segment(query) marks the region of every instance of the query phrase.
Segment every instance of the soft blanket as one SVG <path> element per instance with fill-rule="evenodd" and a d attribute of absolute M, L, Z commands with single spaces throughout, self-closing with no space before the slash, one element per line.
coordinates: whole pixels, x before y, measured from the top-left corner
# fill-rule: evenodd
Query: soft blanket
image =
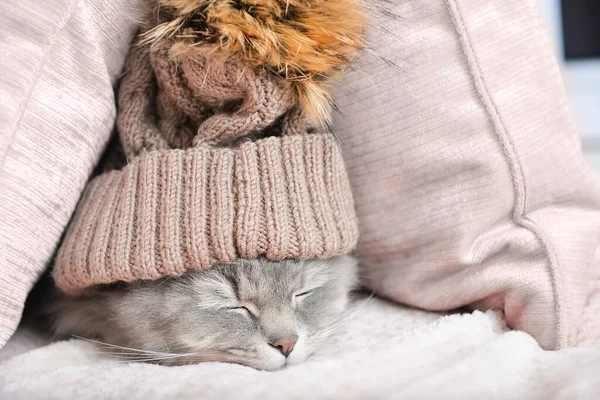
<path fill-rule="evenodd" d="M 124 363 L 105 357 L 90 343 L 78 339 L 54 343 L 14 357 L 0 364 L 0 399 L 160 399 L 167 398 L 190 399 L 439 399 L 593 399 L 600 389 L 600 347 L 569 349 L 556 352 L 543 351 L 531 336 L 525 333 L 507 330 L 501 317 L 493 312 L 465 314 L 443 315 L 399 307 L 376 298 L 365 303 L 362 299 L 354 303 L 354 315 L 338 332 L 323 351 L 306 362 L 277 372 L 262 372 L 238 365 L 211 363 L 179 367 L 164 367 L 155 365 Z M 0 354 L 5 355 L 17 350 L 19 341 L 33 341 L 26 331 L 20 331 Z"/>

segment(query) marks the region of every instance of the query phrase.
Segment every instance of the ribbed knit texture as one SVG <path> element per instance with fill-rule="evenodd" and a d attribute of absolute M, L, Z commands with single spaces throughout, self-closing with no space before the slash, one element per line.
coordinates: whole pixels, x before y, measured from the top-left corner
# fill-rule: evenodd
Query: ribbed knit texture
<path fill-rule="evenodd" d="M 330 133 L 321 133 L 314 122 L 305 117 L 293 92 L 282 78 L 247 66 L 235 59 L 211 59 L 190 52 L 176 58 L 172 55 L 173 43 L 166 38 L 151 46 L 132 46 L 120 88 L 118 126 L 122 150 L 109 155 L 105 169 L 113 168 L 119 152 L 126 154 L 126 165 L 100 175 L 88 184 L 58 253 L 53 274 L 57 285 L 68 293 L 98 284 L 179 275 L 189 269 L 200 269 L 242 258 L 264 256 L 274 260 L 327 258 L 351 251 L 356 244 L 358 232 L 350 187 L 338 144 Z"/>
<path fill-rule="evenodd" d="M 350 251 L 354 246 L 357 235 L 353 206 L 345 172 L 337 145 L 328 134 L 279 138 L 275 137 L 244 143 L 238 150 L 201 148 L 188 150 L 154 151 L 145 153 L 121 171 L 108 172 L 90 182 L 58 255 L 54 276 L 58 285 L 67 291 L 96 284 L 139 279 L 155 279 L 165 276 L 182 274 L 185 270 L 206 268 L 216 263 L 230 262 L 238 257 L 251 258 L 263 255 L 271 259 L 296 258 L 302 259 L 325 258 Z"/>

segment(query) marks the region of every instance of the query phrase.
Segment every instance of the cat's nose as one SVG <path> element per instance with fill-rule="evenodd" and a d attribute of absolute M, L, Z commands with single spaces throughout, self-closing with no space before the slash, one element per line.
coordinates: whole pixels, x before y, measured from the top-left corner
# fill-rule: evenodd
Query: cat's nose
<path fill-rule="evenodd" d="M 276 348 L 287 358 L 289 355 L 293 350 L 294 346 L 298 339 L 298 336 L 293 336 L 283 338 L 270 343 L 270 345 Z"/>

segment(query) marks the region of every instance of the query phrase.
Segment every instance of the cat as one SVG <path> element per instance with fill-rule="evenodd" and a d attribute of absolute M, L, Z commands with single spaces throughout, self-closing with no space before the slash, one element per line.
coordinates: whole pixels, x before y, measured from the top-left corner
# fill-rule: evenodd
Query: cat
<path fill-rule="evenodd" d="M 121 283 L 97 288 L 84 295 L 71 297 L 56 291 L 46 304 L 44 312 L 49 319 L 51 330 L 58 336 L 76 335 L 99 343 L 106 354 L 125 360 L 156 363 L 166 365 L 178 365 L 209 361 L 217 361 L 241 364 L 261 370 L 273 371 L 302 362 L 315 352 L 338 324 L 348 303 L 350 293 L 358 283 L 357 262 L 352 256 L 344 255 L 325 260 L 300 261 L 296 260 L 271 261 L 261 258 L 250 260 L 241 259 L 229 264 L 218 265 L 203 271 L 190 271 L 179 277 L 164 278 L 157 281 L 140 281 L 127 284 Z"/>

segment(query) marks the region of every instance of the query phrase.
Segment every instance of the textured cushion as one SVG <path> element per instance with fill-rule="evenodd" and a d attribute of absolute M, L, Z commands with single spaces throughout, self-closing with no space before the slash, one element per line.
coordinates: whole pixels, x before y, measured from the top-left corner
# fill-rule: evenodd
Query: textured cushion
<path fill-rule="evenodd" d="M 73 0 L 1 0 L 0 5 L 0 190 L 0 347 L 6 342 L 18 324 L 26 295 L 49 261 L 78 200 L 80 193 L 112 130 L 115 114 L 113 84 L 121 70 L 124 57 L 137 25 L 131 14 L 137 0 L 118 1 L 102 0 L 77 1 Z"/>
<path fill-rule="evenodd" d="M 420 0 L 389 2 L 375 1 L 369 51 L 364 56 L 354 72 L 348 75 L 336 98 L 341 112 L 336 122 L 343 142 L 361 225 L 360 251 L 366 284 L 383 295 L 400 302 L 427 309 L 442 310 L 465 306 L 483 309 L 502 308 L 510 326 L 531 333 L 545 349 L 555 349 L 597 339 L 598 308 L 594 308 L 598 272 L 600 265 L 591 262 L 600 231 L 600 199 L 594 176 L 583 159 L 580 142 L 566 100 L 558 64 L 532 4 L 522 0 L 484 1 L 460 0 Z"/>

